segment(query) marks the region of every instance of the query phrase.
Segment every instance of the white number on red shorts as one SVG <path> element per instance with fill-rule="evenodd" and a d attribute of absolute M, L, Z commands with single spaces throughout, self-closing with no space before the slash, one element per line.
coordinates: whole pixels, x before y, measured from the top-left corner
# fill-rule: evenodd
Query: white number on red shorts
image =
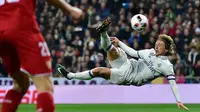
<path fill-rule="evenodd" d="M 47 45 L 46 42 L 39 42 L 39 44 L 38 44 L 41 49 L 41 54 L 43 57 L 50 56 L 50 53 Z"/>
<path fill-rule="evenodd" d="M 20 0 L 0 0 L 0 6 L 4 5 L 5 3 L 5 1 L 7 1 L 9 3 L 15 3 L 20 1 Z"/>

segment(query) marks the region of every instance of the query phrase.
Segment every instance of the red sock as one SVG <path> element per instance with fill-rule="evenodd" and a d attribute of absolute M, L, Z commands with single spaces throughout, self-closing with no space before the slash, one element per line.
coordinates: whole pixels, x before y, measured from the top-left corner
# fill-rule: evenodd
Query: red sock
<path fill-rule="evenodd" d="M 52 93 L 45 92 L 41 92 L 43 93 L 39 93 L 37 97 L 37 112 L 54 112 L 55 111 L 55 107 L 53 97 L 51 94 Z"/>
<path fill-rule="evenodd" d="M 16 112 L 17 108 L 20 103 L 23 96 L 21 93 L 15 90 L 12 89 L 8 91 L 3 101 L 2 106 L 1 112 Z"/>

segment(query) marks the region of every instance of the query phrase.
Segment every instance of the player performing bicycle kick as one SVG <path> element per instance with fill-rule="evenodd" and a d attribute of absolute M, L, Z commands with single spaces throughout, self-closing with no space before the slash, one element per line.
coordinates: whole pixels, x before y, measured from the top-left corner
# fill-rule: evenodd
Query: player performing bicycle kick
<path fill-rule="evenodd" d="M 107 18 L 107 19 L 103 21 L 101 25 L 97 28 L 97 30 L 100 34 L 101 42 L 101 46 L 107 53 L 107 58 L 112 68 L 98 67 L 95 68 L 91 70 L 75 73 L 70 72 L 65 69 L 62 65 L 58 65 L 57 70 L 64 76 L 68 79 L 74 79 L 89 80 L 95 77 L 101 77 L 110 81 L 111 83 L 119 85 L 128 85 L 141 86 L 153 80 L 158 77 L 163 76 L 167 77 L 168 80 L 172 91 L 176 99 L 178 108 L 182 108 L 186 110 L 190 110 L 188 108 L 181 103 L 179 92 L 175 79 L 174 70 L 173 71 L 173 66 L 168 59 L 168 56 L 173 54 L 175 53 L 174 49 L 175 45 L 172 38 L 170 36 L 163 34 L 159 35 L 157 40 L 155 44 L 155 48 L 150 49 L 146 49 L 137 51 L 127 46 L 127 45 L 120 41 L 115 37 L 109 37 L 107 33 L 107 30 L 111 22 L 109 18 Z M 138 60 L 132 59 L 134 58 L 130 59 L 127 58 L 127 54 L 132 57 L 138 58 Z M 119 47 L 115 46 L 118 45 Z"/>

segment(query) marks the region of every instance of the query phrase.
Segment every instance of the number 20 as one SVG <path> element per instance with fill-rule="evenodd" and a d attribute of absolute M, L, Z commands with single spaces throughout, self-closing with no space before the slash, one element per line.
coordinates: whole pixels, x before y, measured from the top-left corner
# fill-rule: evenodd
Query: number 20
<path fill-rule="evenodd" d="M 50 56 L 50 53 L 47 45 L 46 42 L 39 42 L 39 44 L 38 44 L 41 49 L 41 54 L 43 57 Z"/>
<path fill-rule="evenodd" d="M 20 1 L 21 0 L 0 0 L 0 6 L 4 5 L 5 3 L 5 1 L 7 1 L 7 3 L 15 3 Z"/>

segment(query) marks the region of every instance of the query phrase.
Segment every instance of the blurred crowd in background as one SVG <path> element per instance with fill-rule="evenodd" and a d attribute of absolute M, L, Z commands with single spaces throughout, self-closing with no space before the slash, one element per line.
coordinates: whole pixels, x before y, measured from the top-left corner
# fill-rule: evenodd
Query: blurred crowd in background
<path fill-rule="evenodd" d="M 70 16 L 66 16 L 61 10 L 49 5 L 43 0 L 39 0 L 37 4 L 36 14 L 40 29 L 47 43 L 51 53 L 52 59 L 52 64 L 54 77 L 62 77 L 57 73 L 56 68 L 57 64 L 62 64 L 69 70 L 73 72 L 78 72 L 94 68 L 95 67 L 111 67 L 106 59 L 106 54 L 100 47 L 100 38 L 95 28 L 97 27 L 102 20 L 109 16 L 112 18 L 112 25 L 109 27 L 108 32 L 110 36 L 115 36 L 128 45 L 136 50 L 147 49 L 154 47 L 154 44 L 159 34 L 168 34 L 174 39 L 176 46 L 177 54 L 169 57 L 170 61 L 173 63 L 178 83 L 200 83 L 200 21 L 200 0 L 66 0 L 71 4 L 80 8 L 84 11 L 84 15 L 82 21 L 78 22 L 72 20 Z M 140 33 L 133 31 L 130 25 L 130 20 L 132 16 L 139 13 L 148 17 L 149 21 L 149 25 L 145 32 Z M 6 72 L 1 59 L 0 61 L 0 66 L 1 76 L 6 76 Z"/>

